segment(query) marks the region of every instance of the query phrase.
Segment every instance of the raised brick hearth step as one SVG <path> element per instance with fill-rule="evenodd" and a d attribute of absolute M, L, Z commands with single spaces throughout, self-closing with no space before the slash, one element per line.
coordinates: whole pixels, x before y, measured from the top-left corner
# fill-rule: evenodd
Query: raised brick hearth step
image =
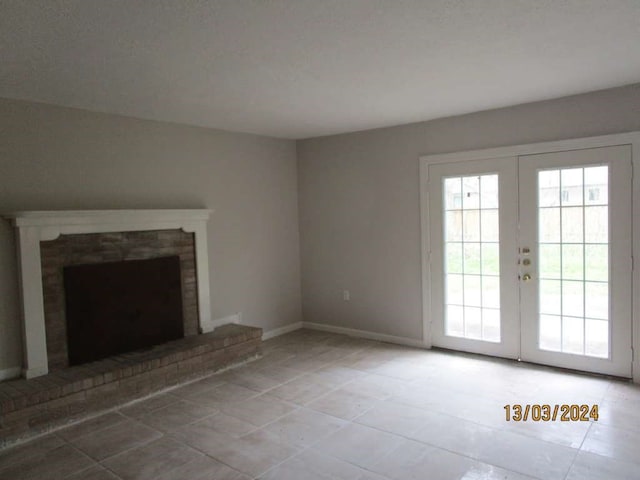
<path fill-rule="evenodd" d="M 260 354 L 262 329 L 234 324 L 220 327 L 210 333 L 192 336 L 157 346 L 147 350 L 123 354 L 107 359 L 69 368 L 29 380 L 20 379 L 0 383 L 0 449 L 21 439 L 42 433 L 104 410 L 109 409 L 171 386 L 203 376 Z"/>

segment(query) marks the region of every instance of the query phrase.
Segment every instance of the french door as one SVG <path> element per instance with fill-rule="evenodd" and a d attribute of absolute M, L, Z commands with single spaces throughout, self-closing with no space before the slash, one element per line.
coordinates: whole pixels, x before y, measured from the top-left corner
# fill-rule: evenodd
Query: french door
<path fill-rule="evenodd" d="M 631 377 L 631 350 L 631 151 L 629 146 L 609 147 L 465 162 L 433 164 L 428 167 L 432 341 L 435 346 L 486 354 L 587 371 Z"/>

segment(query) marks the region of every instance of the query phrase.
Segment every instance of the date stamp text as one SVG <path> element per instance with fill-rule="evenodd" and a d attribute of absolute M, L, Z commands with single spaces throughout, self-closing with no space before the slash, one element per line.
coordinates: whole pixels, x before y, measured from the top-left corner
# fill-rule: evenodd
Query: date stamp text
<path fill-rule="evenodd" d="M 523 421 L 546 422 L 554 421 L 569 422 L 573 422 L 582 421 L 587 422 L 592 420 L 598 421 L 598 404 L 589 405 L 585 404 L 580 405 L 576 404 L 557 404 L 553 405 L 547 404 L 508 404 L 503 407 L 505 411 L 506 421 L 522 422 Z"/>

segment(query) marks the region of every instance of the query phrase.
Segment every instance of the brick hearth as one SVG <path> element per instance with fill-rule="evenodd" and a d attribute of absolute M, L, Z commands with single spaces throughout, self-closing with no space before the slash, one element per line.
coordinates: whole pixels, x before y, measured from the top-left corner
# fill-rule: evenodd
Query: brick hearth
<path fill-rule="evenodd" d="M 60 370 L 29 380 L 21 379 L 0 383 L 0 449 L 15 442 L 115 407 L 164 389 L 211 373 L 259 355 L 263 329 L 238 325 L 225 325 L 207 334 L 191 336 L 142 351 L 127 353 L 99 361 Z"/>

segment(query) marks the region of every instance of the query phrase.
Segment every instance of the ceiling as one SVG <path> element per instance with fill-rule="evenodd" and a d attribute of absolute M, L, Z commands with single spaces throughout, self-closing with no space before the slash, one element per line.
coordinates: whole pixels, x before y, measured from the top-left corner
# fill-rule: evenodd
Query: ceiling
<path fill-rule="evenodd" d="M 640 0 L 125 0 L 0 0 L 0 97 L 16 98 L 138 117 L 289 138 L 304 138 L 414 122 L 640 82 Z"/>

